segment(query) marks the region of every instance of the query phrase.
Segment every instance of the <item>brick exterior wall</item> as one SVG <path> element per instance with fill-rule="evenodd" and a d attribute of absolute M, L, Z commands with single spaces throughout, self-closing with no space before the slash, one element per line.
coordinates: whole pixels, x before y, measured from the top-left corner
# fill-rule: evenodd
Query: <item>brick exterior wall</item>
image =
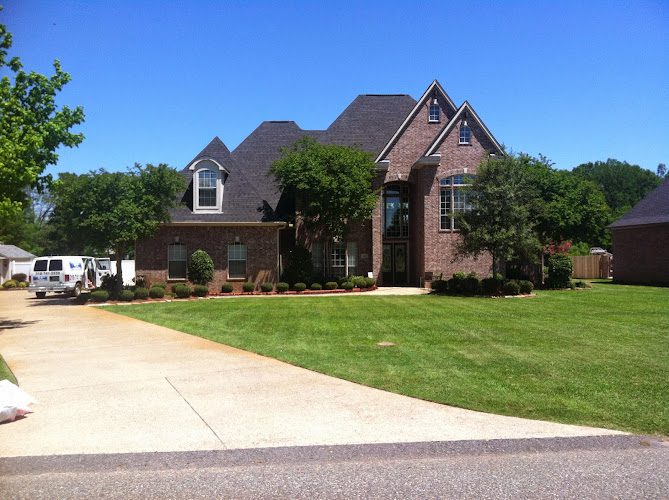
<path fill-rule="evenodd" d="M 616 282 L 644 284 L 652 284 L 669 285 L 669 254 L 666 250 L 669 246 L 669 224 L 664 223 L 634 228 L 620 228 L 612 230 L 613 240 L 613 275 Z"/>
<path fill-rule="evenodd" d="M 152 238 L 136 242 L 136 275 L 144 275 L 150 283 L 159 282 L 176 283 L 180 280 L 169 280 L 167 274 L 168 245 L 175 242 L 175 238 L 185 245 L 188 257 L 199 248 L 205 251 L 211 256 L 214 263 L 215 270 L 214 281 L 208 286 L 211 293 L 221 292 L 221 285 L 227 281 L 232 283 L 236 291 L 241 291 L 243 282 L 247 280 L 257 283 L 277 281 L 277 227 L 254 227 L 188 226 L 182 227 L 162 226 Z M 234 243 L 237 237 L 247 248 L 247 279 L 228 280 L 228 245 Z"/>

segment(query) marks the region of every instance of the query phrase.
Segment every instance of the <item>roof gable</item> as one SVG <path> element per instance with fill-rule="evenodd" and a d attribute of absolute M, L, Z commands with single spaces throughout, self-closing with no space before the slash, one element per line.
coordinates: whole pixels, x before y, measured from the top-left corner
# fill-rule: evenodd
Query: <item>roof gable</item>
<path fill-rule="evenodd" d="M 382 161 L 390 151 L 395 143 L 407 128 L 421 108 L 426 102 L 428 100 L 436 95 L 440 95 L 451 107 L 451 111 L 454 112 L 458 109 L 455 104 L 445 91 L 438 81 L 434 80 L 427 89 L 418 101 L 415 102 L 415 106 L 413 108 L 408 114 L 392 136 L 387 142 L 375 160 L 377 162 Z"/>
<path fill-rule="evenodd" d="M 613 229 L 623 227 L 653 224 L 669 223 L 669 179 L 665 179 L 663 183 L 652 191 L 640 201 L 627 213 L 608 227 Z"/>
<path fill-rule="evenodd" d="M 0 256 L 9 259 L 31 259 L 36 257 L 35 255 L 24 250 L 14 245 L 6 244 L 0 244 Z"/>

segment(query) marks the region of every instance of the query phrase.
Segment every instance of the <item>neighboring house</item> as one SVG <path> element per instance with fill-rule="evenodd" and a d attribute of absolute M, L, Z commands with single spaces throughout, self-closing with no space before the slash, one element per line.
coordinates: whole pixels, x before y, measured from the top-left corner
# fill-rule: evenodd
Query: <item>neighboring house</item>
<path fill-rule="evenodd" d="M 0 244 L 0 285 L 11 278 L 12 275 L 21 273 L 29 275 L 31 262 L 36 256 L 16 246 Z"/>
<path fill-rule="evenodd" d="M 438 82 L 434 81 L 417 102 L 410 95 L 384 95 L 368 94 L 358 96 L 325 131 L 303 130 L 293 121 L 265 121 L 231 153 L 217 136 L 182 170 L 189 184 L 182 198 L 183 206 L 171 211 L 171 222 L 163 225 L 152 239 L 136 242 L 136 272 L 152 281 L 186 280 L 187 258 L 200 247 L 212 256 L 216 270 L 212 289 L 219 289 L 224 281 L 277 281 L 283 256 L 297 241 L 311 249 L 315 269 L 324 276 L 365 275 L 370 272 L 384 285 L 421 285 L 440 273 L 449 275 L 456 271 L 475 271 L 482 277 L 490 273 L 491 263 L 489 256 L 454 261 L 454 249 L 459 237 L 455 213 L 469 209 L 465 188 L 481 161 L 490 156 L 503 154 L 502 148 L 467 101 L 457 107 Z M 280 149 L 289 146 L 305 135 L 320 142 L 359 147 L 373 155 L 378 166 L 374 187 L 380 190 L 379 202 L 370 220 L 352 230 L 346 242 L 320 241 L 284 222 L 294 209 L 294 202 L 282 196 L 269 172 L 273 162 L 280 157 Z"/>
<path fill-rule="evenodd" d="M 661 185 L 651 192 L 621 218 L 610 225 L 613 237 L 613 272 L 614 280 L 618 282 L 644 284 L 658 284 L 669 285 L 669 179 L 666 179 Z"/>

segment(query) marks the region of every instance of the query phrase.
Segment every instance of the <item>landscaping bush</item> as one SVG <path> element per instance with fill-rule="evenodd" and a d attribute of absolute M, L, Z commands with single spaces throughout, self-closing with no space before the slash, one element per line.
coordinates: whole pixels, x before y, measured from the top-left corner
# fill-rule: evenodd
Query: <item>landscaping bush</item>
<path fill-rule="evenodd" d="M 431 283 L 431 289 L 436 293 L 442 294 L 447 292 L 448 290 L 448 280 L 439 279 L 437 280 L 433 280 Z"/>
<path fill-rule="evenodd" d="M 461 286 L 462 288 L 462 292 L 466 294 L 473 295 L 479 293 L 480 287 L 481 286 L 480 281 L 476 275 L 476 273 L 470 273 L 462 282 Z"/>
<path fill-rule="evenodd" d="M 591 284 L 586 281 L 582 280 L 573 281 L 576 288 L 583 288 L 583 289 L 587 288 L 591 288 Z M 21 283 L 18 284 L 21 285 Z"/>
<path fill-rule="evenodd" d="M 312 290 L 322 290 L 323 287 L 322 286 L 320 283 L 315 282 L 314 284 L 313 282 L 310 288 Z"/>
<path fill-rule="evenodd" d="M 165 288 L 157 286 L 153 286 L 153 287 L 149 289 L 149 296 L 150 298 L 159 299 L 163 298 L 165 295 Z"/>
<path fill-rule="evenodd" d="M 135 299 L 135 292 L 131 290 L 125 289 L 127 290 L 122 290 L 118 299 L 125 302 L 129 302 Z"/>
<path fill-rule="evenodd" d="M 520 286 L 518 281 L 516 280 L 509 280 L 503 284 L 503 291 L 505 295 L 519 295 L 520 293 Z"/>
<path fill-rule="evenodd" d="M 306 284 L 302 282 L 299 282 L 294 284 L 293 289 L 298 292 L 303 292 L 306 288 Z"/>
<path fill-rule="evenodd" d="M 101 284 L 100 289 L 108 292 L 113 297 L 116 292 L 122 285 L 121 281 L 119 276 L 115 274 L 111 274 L 109 275 L 103 276 Z"/>
<path fill-rule="evenodd" d="M 27 280 L 27 275 L 24 273 L 16 273 L 11 276 L 11 279 L 17 282 L 26 282 Z"/>
<path fill-rule="evenodd" d="M 145 276 L 141 275 L 137 275 L 133 280 L 135 284 L 135 286 L 142 288 L 147 288 L 148 282 Z"/>
<path fill-rule="evenodd" d="M 153 284 L 152 283 L 151 288 L 158 287 L 163 289 L 164 291 L 167 290 L 167 284 L 163 282 L 157 282 Z"/>
<path fill-rule="evenodd" d="M 188 266 L 188 279 L 195 284 L 200 285 L 206 285 L 213 280 L 214 274 L 214 262 L 206 251 L 198 249 L 191 256 Z"/>
<path fill-rule="evenodd" d="M 550 289 L 560 289 L 570 287 L 570 282 L 573 269 L 572 262 L 568 255 L 556 254 L 549 257 L 547 263 L 548 273 L 547 284 Z"/>
<path fill-rule="evenodd" d="M 375 286 L 376 282 L 377 281 L 373 278 L 368 277 L 366 278 L 365 279 L 366 283 L 365 284 L 365 288 L 371 288 Z"/>
<path fill-rule="evenodd" d="M 16 288 L 18 286 L 18 282 L 15 280 L 11 279 L 6 281 L 2 284 L 3 288 L 8 289 Z"/>
<path fill-rule="evenodd" d="M 367 278 L 362 276 L 353 276 L 349 281 L 353 282 L 354 286 L 358 288 L 366 288 Z"/>
<path fill-rule="evenodd" d="M 354 283 L 350 282 L 351 281 L 347 281 L 341 284 L 341 288 L 348 291 L 352 290 L 354 287 Z"/>
<path fill-rule="evenodd" d="M 244 292 L 252 292 L 255 290 L 256 286 L 254 282 L 244 282 L 242 286 Z"/>
<path fill-rule="evenodd" d="M 467 276 L 464 272 L 458 272 L 453 274 L 452 278 L 448 280 L 448 290 L 454 293 L 464 293 L 464 282 Z"/>
<path fill-rule="evenodd" d="M 329 281 L 325 283 L 324 288 L 327 290 L 333 290 L 337 289 L 338 285 L 339 284 L 335 281 Z"/>
<path fill-rule="evenodd" d="M 208 293 L 208 287 L 205 285 L 200 284 L 196 284 L 193 289 L 193 295 L 200 297 L 205 297 Z"/>
<path fill-rule="evenodd" d="M 149 291 L 147 288 L 141 287 L 137 287 L 134 292 L 134 298 L 140 300 L 144 300 L 148 298 L 149 296 Z"/>
<path fill-rule="evenodd" d="M 223 293 L 229 293 L 233 292 L 234 287 L 233 286 L 231 283 L 225 283 L 222 285 L 222 289 L 221 289 Z"/>
<path fill-rule="evenodd" d="M 22 281 L 18 283 L 18 288 L 26 288 L 28 285 L 28 283 L 24 281 Z"/>
<path fill-rule="evenodd" d="M 109 298 L 109 294 L 110 293 L 105 290 L 98 290 L 91 292 L 90 297 L 91 301 L 99 303 L 107 301 Z"/>
<path fill-rule="evenodd" d="M 576 285 L 574 281 L 570 280 L 567 286 L 567 288 L 572 289 L 576 289 Z"/>
<path fill-rule="evenodd" d="M 273 283 L 265 282 L 263 283 L 261 283 L 260 287 L 261 291 L 266 293 L 271 292 L 273 291 L 274 287 Z"/>
<path fill-rule="evenodd" d="M 534 288 L 534 286 L 532 282 L 528 280 L 518 280 L 518 282 L 520 289 L 520 293 L 523 294 L 531 294 Z"/>
<path fill-rule="evenodd" d="M 492 277 L 488 277 L 481 280 L 481 290 L 483 294 L 488 295 L 498 295 L 502 293 L 503 286 L 504 282 L 501 276 L 498 274 Z"/>
<path fill-rule="evenodd" d="M 286 264 L 280 280 L 293 284 L 300 282 L 304 283 L 310 280 L 313 273 L 313 266 L 311 252 L 307 249 L 301 246 L 296 246 L 291 250 L 289 251 L 286 257 Z"/>
<path fill-rule="evenodd" d="M 288 283 L 284 282 L 278 282 L 276 286 L 276 291 L 279 293 L 284 293 L 289 290 L 290 287 Z"/>
<path fill-rule="evenodd" d="M 177 285 L 173 288 L 173 290 L 175 294 L 178 298 L 188 298 L 190 297 L 192 292 L 190 287 L 187 285 L 182 283 Z"/>

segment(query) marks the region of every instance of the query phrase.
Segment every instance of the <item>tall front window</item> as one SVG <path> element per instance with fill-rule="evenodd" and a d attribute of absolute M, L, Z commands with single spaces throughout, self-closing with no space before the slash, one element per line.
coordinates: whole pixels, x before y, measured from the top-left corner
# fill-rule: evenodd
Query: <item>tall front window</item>
<path fill-rule="evenodd" d="M 323 244 L 320 242 L 315 242 L 312 244 L 311 251 L 312 263 L 313 271 L 315 275 L 319 275 L 324 274 L 323 251 Z"/>
<path fill-rule="evenodd" d="M 385 188 L 383 197 L 384 205 L 384 235 L 388 238 L 407 238 L 409 235 L 409 194 L 407 185 L 390 185 Z"/>
<path fill-rule="evenodd" d="M 179 243 L 169 244 L 168 251 L 168 279 L 186 279 L 187 275 L 187 260 L 186 245 Z"/>
<path fill-rule="evenodd" d="M 429 110 L 429 121 L 432 122 L 439 122 L 440 120 L 440 109 L 439 105 L 435 102 L 435 103 L 431 104 Z"/>
<path fill-rule="evenodd" d="M 462 144 L 470 144 L 471 136 L 471 130 L 467 123 L 466 119 L 462 124 L 460 128 L 460 132 L 459 143 Z"/>
<path fill-rule="evenodd" d="M 440 230 L 458 230 L 457 213 L 469 211 L 472 209 L 467 188 L 472 184 L 473 176 L 467 175 L 456 175 L 440 179 Z"/>
<path fill-rule="evenodd" d="M 340 242 L 336 242 L 331 245 L 330 260 L 330 265 L 332 273 L 336 276 L 344 276 L 346 273 L 346 245 Z"/>
<path fill-rule="evenodd" d="M 358 261 L 357 242 L 348 242 L 346 251 L 347 257 L 347 276 L 357 275 L 357 259 Z"/>
<path fill-rule="evenodd" d="M 215 208 L 217 204 L 217 175 L 215 171 L 204 169 L 197 172 L 198 191 L 198 207 L 203 208 Z"/>
<path fill-rule="evenodd" d="M 228 246 L 228 278 L 233 279 L 246 279 L 247 248 L 245 244 L 235 243 Z"/>

